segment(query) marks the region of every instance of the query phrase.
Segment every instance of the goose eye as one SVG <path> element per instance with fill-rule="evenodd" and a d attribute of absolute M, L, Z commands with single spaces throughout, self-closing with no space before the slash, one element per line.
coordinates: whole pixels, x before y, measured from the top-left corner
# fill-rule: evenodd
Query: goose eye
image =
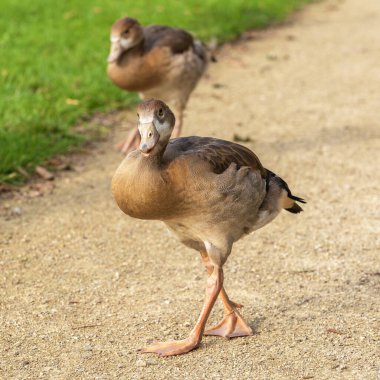
<path fill-rule="evenodd" d="M 149 132 L 148 137 L 151 138 L 153 134 L 151 133 L 153 132 Z"/>
<path fill-rule="evenodd" d="M 162 108 L 160 108 L 158 112 L 158 114 L 161 118 L 162 117 L 164 113 Z"/>

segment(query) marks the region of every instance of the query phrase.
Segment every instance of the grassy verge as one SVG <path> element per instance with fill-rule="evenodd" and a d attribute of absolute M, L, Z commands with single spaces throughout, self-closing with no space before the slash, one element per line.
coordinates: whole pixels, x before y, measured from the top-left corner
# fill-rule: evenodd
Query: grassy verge
<path fill-rule="evenodd" d="M 221 42 L 229 40 L 248 28 L 262 28 L 273 22 L 281 21 L 292 11 L 307 0 L 189 0 L 185 1 L 169 0 L 150 1 L 146 0 L 70 0 L 54 2 L 43 0 L 0 0 L 0 13 L 4 22 L 0 23 L 0 79 L 1 83 L 0 110 L 0 182 L 18 181 L 17 168 L 31 169 L 37 164 L 51 155 L 66 151 L 83 141 L 83 136 L 74 133 L 70 127 L 82 117 L 97 111 L 104 111 L 127 106 L 136 101 L 135 95 L 125 93 L 112 85 L 105 74 L 108 51 L 109 29 L 115 19 L 127 15 L 137 18 L 144 24 L 165 24 L 185 28 L 204 40 L 215 37 Z"/>

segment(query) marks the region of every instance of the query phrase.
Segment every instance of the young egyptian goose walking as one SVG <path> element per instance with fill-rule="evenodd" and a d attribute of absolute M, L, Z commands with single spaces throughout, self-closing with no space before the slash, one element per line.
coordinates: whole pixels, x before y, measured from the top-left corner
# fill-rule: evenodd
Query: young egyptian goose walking
<path fill-rule="evenodd" d="M 237 309 L 242 306 L 231 301 L 223 287 L 223 266 L 231 251 L 233 243 L 249 233 L 262 227 L 274 219 L 282 209 L 296 214 L 303 210 L 295 201 L 306 203 L 303 199 L 293 196 L 285 182 L 274 173 L 264 168 L 254 153 L 241 145 L 219 139 L 203 137 L 186 137 L 169 140 L 175 124 L 175 116 L 166 104 L 159 100 L 149 100 L 139 105 L 138 110 L 139 123 L 138 127 L 141 137 L 140 147 L 125 158 L 117 170 L 112 181 L 113 194 L 118 205 L 123 212 L 135 218 L 161 220 L 172 230 L 183 244 L 200 252 L 203 261 L 209 275 L 207 283 L 205 301 L 198 320 L 188 338 L 179 341 L 157 342 L 142 350 L 166 356 L 186 353 L 199 346 L 203 335 L 216 335 L 225 337 L 252 336 L 252 331 Z M 224 306 L 224 317 L 218 325 L 205 331 L 206 321 L 219 294 Z"/>
<path fill-rule="evenodd" d="M 111 30 L 111 50 L 108 59 L 108 75 L 115 85 L 125 90 L 138 92 L 141 99 L 160 98 L 172 107 L 177 121 L 172 137 L 178 137 L 181 132 L 184 109 L 191 93 L 206 69 L 210 56 L 206 48 L 200 41 L 196 40 L 186 31 L 166 26 L 152 26 L 142 27 L 136 19 L 126 17 L 115 22 Z M 125 153 L 137 146 L 139 138 L 136 128 L 129 136 L 120 150 Z"/>

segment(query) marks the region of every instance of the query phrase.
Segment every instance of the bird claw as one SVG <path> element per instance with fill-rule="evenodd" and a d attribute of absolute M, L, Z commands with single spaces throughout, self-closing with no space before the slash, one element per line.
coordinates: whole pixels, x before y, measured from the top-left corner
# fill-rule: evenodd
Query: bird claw
<path fill-rule="evenodd" d="M 142 353 L 155 353 L 161 356 L 170 356 L 184 354 L 198 347 L 200 343 L 195 339 L 191 337 L 185 338 L 187 339 L 176 341 L 174 340 L 165 342 L 161 342 L 157 341 L 153 342 L 150 346 L 138 350 Z"/>
<path fill-rule="evenodd" d="M 204 332 L 204 335 L 219 336 L 227 338 L 239 337 L 246 336 L 253 336 L 253 331 L 244 320 L 240 314 L 237 310 L 233 310 L 225 316 L 220 323 Z M 243 305 L 237 305 L 241 307 Z"/>

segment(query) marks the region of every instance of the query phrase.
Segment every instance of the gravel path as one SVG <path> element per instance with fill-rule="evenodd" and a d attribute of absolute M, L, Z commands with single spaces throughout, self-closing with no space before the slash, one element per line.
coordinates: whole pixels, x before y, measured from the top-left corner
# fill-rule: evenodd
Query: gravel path
<path fill-rule="evenodd" d="M 294 193 L 309 200 L 304 213 L 297 215 L 283 213 L 270 225 L 236 244 L 225 269 L 225 285 L 233 300 L 244 304 L 243 314 L 255 330 L 254 337 L 229 340 L 206 336 L 201 347 L 187 355 L 164 359 L 135 352 L 150 340 L 185 337 L 195 322 L 203 301 L 206 275 L 198 255 L 178 244 L 161 223 L 133 220 L 123 215 L 114 204 L 110 191 L 110 178 L 121 159 L 112 146 L 126 134 L 125 127 L 135 123 L 135 112 L 106 116 L 105 122 L 123 121 L 110 138 L 77 164 L 78 171 L 60 175 L 51 194 L 32 199 L 18 196 L 0 202 L 0 378 L 7 379 L 288 379 L 380 379 L 380 291 L 379 232 L 380 183 L 378 174 L 380 142 L 379 100 L 380 78 L 380 4 L 378 0 L 343 0 L 322 2 L 311 5 L 284 26 L 259 33 L 248 33 L 243 41 L 223 47 L 217 64 L 211 66 L 208 77 L 200 84 L 188 107 L 184 133 L 247 139 L 246 145 L 254 150 L 265 165 L 286 179 Z M 220 320 L 222 310 L 219 303 L 212 315 L 210 323 Z"/>

